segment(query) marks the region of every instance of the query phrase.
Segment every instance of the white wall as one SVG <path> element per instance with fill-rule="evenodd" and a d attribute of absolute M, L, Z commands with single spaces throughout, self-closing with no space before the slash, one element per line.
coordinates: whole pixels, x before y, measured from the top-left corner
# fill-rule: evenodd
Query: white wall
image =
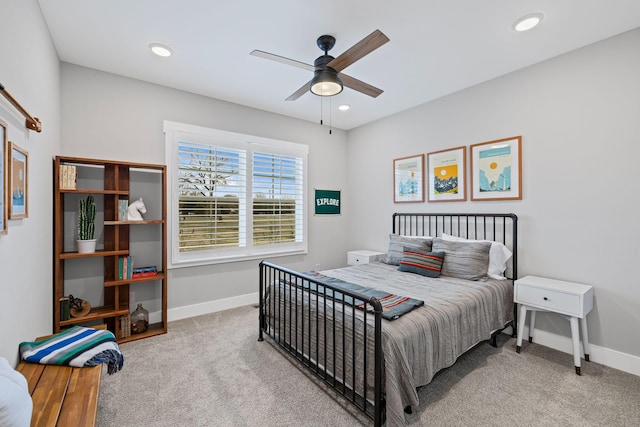
<path fill-rule="evenodd" d="M 69 64 L 62 63 L 62 155 L 165 164 L 164 149 L 163 120 L 168 120 L 309 145 L 309 189 L 345 189 L 347 165 L 346 152 L 346 132 L 334 130 L 331 136 L 326 127 L 177 90 Z M 226 306 L 217 304 L 221 300 L 237 298 L 258 292 L 258 261 L 248 261 L 209 266 L 174 269 L 170 271 L 168 285 L 170 320 Z M 342 266 L 346 261 L 346 243 L 347 215 L 326 217 L 314 216 L 312 207 L 313 195 L 309 194 L 309 255 L 277 258 L 271 260 L 288 267 L 304 271 L 315 269 L 317 263 L 323 268 Z M 343 190 L 342 199 L 348 201 L 349 193 Z M 342 209 L 347 212 L 351 208 L 347 202 Z"/>
<path fill-rule="evenodd" d="M 519 276 L 534 274 L 590 284 L 595 287 L 595 306 L 588 318 L 590 343 L 639 358 L 640 290 L 637 265 L 640 255 L 640 224 L 638 218 L 640 179 L 640 54 L 640 28 L 619 36 L 502 77 L 359 128 L 349 133 L 348 170 L 351 216 L 360 220 L 349 225 L 349 247 L 384 250 L 393 211 L 515 212 L 519 217 Z M 523 197 L 521 201 L 393 204 L 392 159 L 400 157 L 515 136 L 523 135 Z M 569 323 L 556 316 L 542 313 L 535 325 L 547 332 L 570 336 Z"/>
<path fill-rule="evenodd" d="M 18 359 L 18 344 L 52 332 L 52 155 L 60 151 L 60 76 L 58 59 L 36 0 L 3 0 L 0 16 L 0 81 L 6 89 L 31 115 L 39 118 L 43 125 L 42 133 L 26 130 L 24 117 L 2 97 L 0 97 L 0 117 L 9 125 L 7 137 L 28 152 L 28 218 L 8 221 L 8 234 L 0 237 L 0 356 L 7 358 L 14 366 Z"/>

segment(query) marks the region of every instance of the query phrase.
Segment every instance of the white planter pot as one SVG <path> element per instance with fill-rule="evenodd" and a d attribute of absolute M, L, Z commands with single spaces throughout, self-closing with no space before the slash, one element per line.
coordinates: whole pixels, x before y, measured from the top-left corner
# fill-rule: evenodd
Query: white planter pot
<path fill-rule="evenodd" d="M 78 252 L 79 253 L 91 253 L 95 252 L 96 244 L 96 239 L 91 239 L 93 240 L 77 240 Z"/>

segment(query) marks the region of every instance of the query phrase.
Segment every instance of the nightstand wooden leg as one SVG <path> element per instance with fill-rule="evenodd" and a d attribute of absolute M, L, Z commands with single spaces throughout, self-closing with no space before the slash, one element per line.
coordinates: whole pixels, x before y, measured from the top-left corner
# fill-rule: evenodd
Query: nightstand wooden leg
<path fill-rule="evenodd" d="M 587 325 L 586 316 L 581 319 L 582 338 L 584 350 L 585 360 L 589 362 L 589 353 L 590 355 L 589 343 Z"/>
<path fill-rule="evenodd" d="M 580 360 L 580 349 L 579 334 L 578 317 L 571 317 L 570 320 L 572 339 L 574 359 L 574 364 L 576 368 L 576 374 L 581 375 L 580 372 L 581 361 Z"/>
<path fill-rule="evenodd" d="M 519 308 L 518 321 L 517 343 L 516 350 L 519 354 L 522 344 L 522 340 L 524 331 L 524 324 L 526 320 L 527 308 L 524 304 L 521 304 Z"/>

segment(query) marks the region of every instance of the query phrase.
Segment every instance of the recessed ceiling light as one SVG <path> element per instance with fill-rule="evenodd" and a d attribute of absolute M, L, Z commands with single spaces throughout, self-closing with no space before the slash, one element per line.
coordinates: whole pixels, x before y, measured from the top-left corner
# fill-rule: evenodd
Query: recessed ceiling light
<path fill-rule="evenodd" d="M 159 56 L 164 57 L 168 57 L 172 55 L 173 54 L 173 50 L 168 46 L 158 43 L 150 43 L 149 47 L 153 53 Z"/>
<path fill-rule="evenodd" d="M 531 13 L 520 18 L 514 23 L 512 28 L 516 31 L 521 32 L 530 30 L 539 25 L 542 20 L 544 16 L 542 13 Z"/>
<path fill-rule="evenodd" d="M 342 111 L 346 111 L 350 109 L 350 105 L 344 104 L 338 106 L 338 109 Z"/>

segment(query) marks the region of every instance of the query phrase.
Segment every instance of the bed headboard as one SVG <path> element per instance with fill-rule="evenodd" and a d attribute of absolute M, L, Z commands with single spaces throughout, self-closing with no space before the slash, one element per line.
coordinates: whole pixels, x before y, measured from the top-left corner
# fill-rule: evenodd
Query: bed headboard
<path fill-rule="evenodd" d="M 513 253 L 507 269 L 507 277 L 517 279 L 517 216 L 511 213 L 505 214 L 491 213 L 487 214 L 479 213 L 393 213 L 392 233 L 400 235 L 439 237 L 444 233 L 465 238 L 479 240 L 487 240 L 500 242 L 507 246 Z"/>

